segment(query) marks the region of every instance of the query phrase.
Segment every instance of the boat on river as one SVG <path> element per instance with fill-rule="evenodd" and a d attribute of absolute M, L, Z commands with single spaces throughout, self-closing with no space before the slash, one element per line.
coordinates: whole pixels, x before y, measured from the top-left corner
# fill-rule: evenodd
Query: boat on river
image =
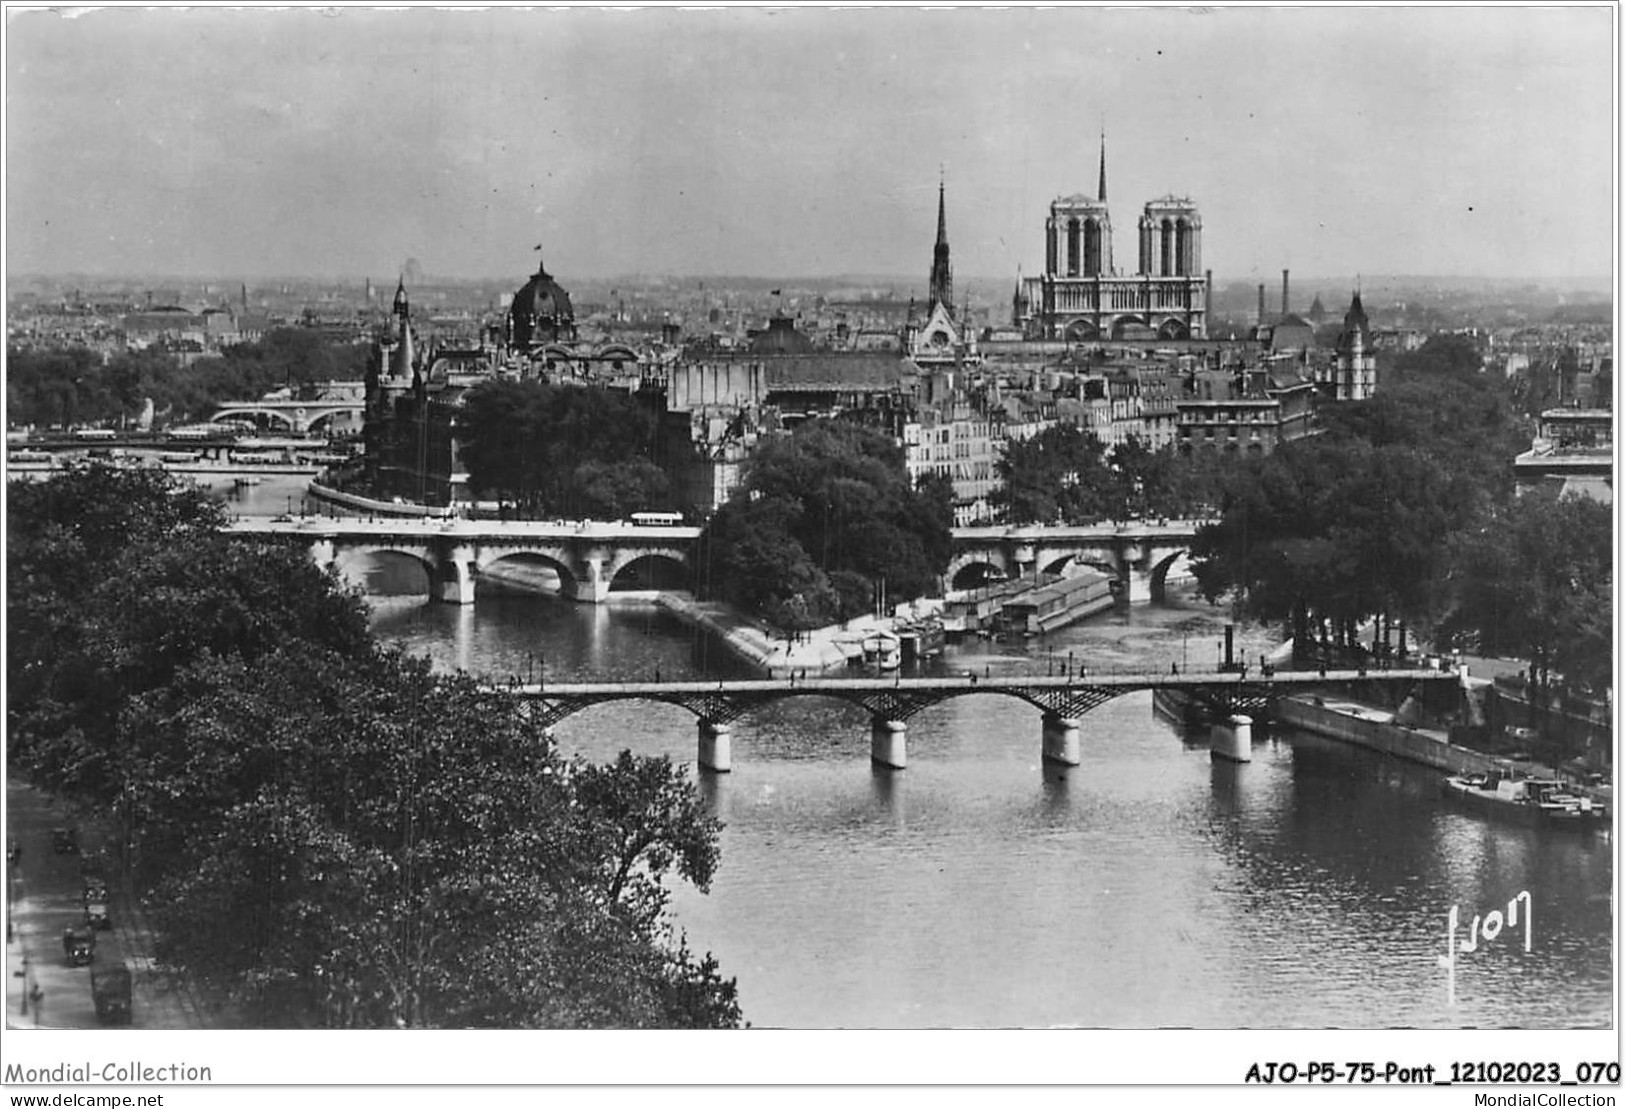
<path fill-rule="evenodd" d="M 998 632 L 1029 637 L 1058 630 L 1076 621 L 1109 608 L 1116 602 L 1113 578 L 1087 566 L 1074 575 L 1039 585 L 1005 601 L 995 624 Z"/>
<path fill-rule="evenodd" d="M 1573 792 L 1567 784 L 1555 778 L 1516 778 L 1504 772 L 1492 772 L 1487 774 L 1452 776 L 1444 779 L 1443 787 L 1446 796 L 1483 811 L 1525 823 L 1576 830 L 1590 830 L 1602 823 L 1603 810 L 1590 799 Z"/>

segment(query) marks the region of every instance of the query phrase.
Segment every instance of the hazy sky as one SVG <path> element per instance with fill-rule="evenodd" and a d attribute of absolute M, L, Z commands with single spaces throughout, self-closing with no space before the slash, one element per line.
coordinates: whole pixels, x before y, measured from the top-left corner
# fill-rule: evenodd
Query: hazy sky
<path fill-rule="evenodd" d="M 7 264 L 13 271 L 392 277 L 410 256 L 432 274 L 497 277 L 530 273 L 540 241 L 550 270 L 564 277 L 636 273 L 786 275 L 928 272 L 940 170 L 946 173 L 952 261 L 960 275 L 1038 273 L 1046 207 L 1058 194 L 1094 193 L 1103 121 L 1118 268 L 1136 267 L 1136 220 L 1145 201 L 1173 192 L 1195 200 L 1204 220 L 1203 259 L 1218 280 L 1363 274 L 1608 275 L 1613 259 L 1614 11 L 1599 7 L 1135 8 L 891 10 L 780 9 L 86 9 L 73 16 L 8 8 L 6 48 Z"/>

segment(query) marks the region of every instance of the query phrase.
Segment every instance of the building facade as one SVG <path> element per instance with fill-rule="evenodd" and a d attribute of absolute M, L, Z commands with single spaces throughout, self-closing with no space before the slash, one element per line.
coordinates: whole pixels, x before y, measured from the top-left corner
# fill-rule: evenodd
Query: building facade
<path fill-rule="evenodd" d="M 1170 195 L 1145 203 L 1138 225 L 1137 269 L 1131 274 L 1121 273 L 1114 264 L 1111 217 L 1107 203 L 1105 147 L 1102 139 L 1097 197 L 1075 194 L 1053 200 L 1045 226 L 1045 264 L 1041 275 L 1020 280 L 1014 306 L 1014 322 L 1028 338 L 1072 341 L 1186 339 L 1206 337 L 1209 283 L 1202 275 L 1201 216 L 1191 199 Z"/>

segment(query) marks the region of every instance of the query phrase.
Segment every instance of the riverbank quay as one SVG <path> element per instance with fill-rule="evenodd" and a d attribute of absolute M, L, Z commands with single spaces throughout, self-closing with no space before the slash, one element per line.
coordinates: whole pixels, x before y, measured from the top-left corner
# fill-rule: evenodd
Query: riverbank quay
<path fill-rule="evenodd" d="M 7 864 L 6 1028 L 11 1029 L 65 1029 L 100 1028 L 91 991 L 91 967 L 69 967 L 62 942 L 65 928 L 85 931 L 81 858 L 112 843 L 106 832 L 60 799 L 9 775 L 6 791 L 7 844 L 16 844 L 17 858 Z M 109 928 L 98 932 L 92 968 L 123 964 L 131 971 L 132 1002 L 129 1029 L 198 1029 L 235 1027 L 220 1007 L 210 1006 L 155 965 L 156 938 L 124 871 L 116 865 L 116 853 L 108 851 Z M 80 853 L 58 853 L 53 849 L 52 830 L 71 827 L 79 833 Z"/>
<path fill-rule="evenodd" d="M 314 480 L 308 485 L 308 496 L 317 501 L 375 516 L 390 516 L 415 519 L 429 518 L 433 519 L 450 518 L 459 515 L 455 509 L 442 506 L 433 506 L 412 502 L 375 499 L 341 490 Z"/>
<path fill-rule="evenodd" d="M 1280 699 L 1275 706 L 1274 717 L 1276 721 L 1355 745 L 1398 757 L 1453 774 L 1483 773 L 1504 764 L 1504 760 L 1450 742 L 1448 733 L 1441 730 L 1395 723 L 1395 711 L 1341 697 L 1327 697 L 1311 694 L 1294 694 Z M 1527 763 L 1524 767 L 1531 773 L 1550 770 Z"/>
<path fill-rule="evenodd" d="M 686 623 L 715 635 L 735 657 L 756 669 L 763 677 L 782 678 L 848 668 L 864 659 L 864 640 L 887 634 L 888 621 L 870 617 L 813 630 L 785 638 L 763 624 L 753 620 L 724 603 L 698 601 L 686 593 L 661 592 L 654 603 Z"/>
<path fill-rule="evenodd" d="M 1611 816 L 1613 805 L 1611 786 L 1594 787 L 1561 769 L 1530 759 L 1510 758 L 1480 751 L 1451 742 L 1447 731 L 1398 723 L 1395 712 L 1342 697 L 1326 697 L 1310 694 L 1296 694 L 1279 699 L 1275 707 L 1275 721 L 1423 765 L 1454 775 L 1474 775 L 1510 769 L 1521 777 L 1563 779 L 1575 792 L 1605 806 Z"/>

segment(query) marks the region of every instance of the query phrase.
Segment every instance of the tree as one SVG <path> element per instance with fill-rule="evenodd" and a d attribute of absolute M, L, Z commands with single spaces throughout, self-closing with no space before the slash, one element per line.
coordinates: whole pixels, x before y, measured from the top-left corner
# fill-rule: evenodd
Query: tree
<path fill-rule="evenodd" d="M 1071 424 L 1056 424 L 1027 439 L 1009 441 L 995 466 L 1002 485 L 992 498 L 1003 510 L 1004 519 L 1011 524 L 1089 524 L 1108 518 L 1121 497 L 1113 494 L 1116 476 L 1106 461 L 1106 448 L 1094 434 Z"/>
<path fill-rule="evenodd" d="M 1235 470 L 1217 523 L 1200 529 L 1191 552 L 1195 577 L 1210 601 L 1233 590 L 1248 613 L 1262 620 L 1288 620 L 1301 644 L 1311 635 L 1311 622 L 1328 621 L 1334 641 L 1352 644 L 1355 626 L 1372 616 L 1383 615 L 1425 625 L 1436 615 L 1438 583 L 1444 568 L 1444 540 L 1470 517 L 1475 501 L 1466 491 L 1466 481 L 1441 471 L 1427 455 L 1413 448 L 1377 448 L 1360 439 L 1327 437 L 1298 440 Z"/>
<path fill-rule="evenodd" d="M 1580 690 L 1599 690 L 1612 685 L 1612 522 L 1609 507 L 1583 497 L 1561 497 L 1551 489 L 1536 489 L 1491 512 L 1454 536 L 1451 541 L 1450 610 L 1441 627 L 1446 636 L 1472 636 L 1481 651 L 1529 658 L 1539 695 L 1547 696 L 1555 673 Z"/>
<path fill-rule="evenodd" d="M 333 341 L 310 329 L 286 328 L 269 331 L 259 342 L 240 344 L 183 365 L 175 355 L 159 350 L 132 350 L 115 354 L 104 363 L 100 355 L 87 349 L 39 350 L 8 346 L 7 375 L 8 418 L 13 422 L 45 425 L 136 419 L 149 398 L 157 411 L 176 421 L 205 418 L 224 401 L 257 398 L 272 390 L 291 386 L 303 397 L 328 380 L 359 380 L 365 371 L 366 347 Z"/>
<path fill-rule="evenodd" d="M 951 553 L 952 487 L 936 479 L 911 487 L 900 448 L 885 434 L 850 421 L 814 420 L 801 425 L 790 435 L 764 441 L 748 467 L 739 492 L 713 517 L 701 539 L 701 586 L 791 631 L 823 625 L 873 610 L 882 591 L 889 599 L 907 601 L 935 589 Z"/>
<path fill-rule="evenodd" d="M 200 657 L 235 658 L 248 662 L 297 644 L 340 657 L 364 657 L 372 648 L 360 599 L 352 592 L 343 591 L 298 548 L 287 543 L 252 541 L 198 531 L 132 545 L 103 567 L 106 576 L 70 599 L 51 592 L 54 606 L 25 629 L 28 635 L 47 634 L 48 657 L 37 643 L 25 648 L 21 695 L 9 705 L 16 734 L 12 754 L 42 777 L 44 784 L 71 789 L 105 805 L 117 799 L 123 787 L 119 764 L 125 753 L 117 741 L 117 718 L 131 697 L 170 685 L 181 671 Z"/>
<path fill-rule="evenodd" d="M 12 635 L 21 612 L 50 643 L 13 652 L 8 758 L 73 801 L 117 815 L 141 895 L 153 906 L 161 961 L 231 996 L 253 1024 L 349 1027 L 718 1027 L 740 1023 L 736 985 L 671 934 L 664 883 L 671 870 L 705 889 L 718 863 L 717 822 L 704 812 L 691 786 L 669 762 L 624 755 L 608 768 L 564 759 L 514 702 L 478 688 L 470 677 L 434 675 L 426 662 L 376 650 L 359 601 L 294 546 L 246 542 L 218 533 L 215 512 L 154 474 L 95 468 L 12 490 L 15 511 L 7 542 L 25 576 L 7 580 Z"/>
<path fill-rule="evenodd" d="M 172 694 L 152 696 L 134 724 L 153 735 L 146 830 L 176 828 L 156 901 L 166 958 L 228 991 L 264 1024 L 311 1023 L 340 1027 L 656 1027 L 733 1025 L 739 1020 L 734 984 L 667 940 L 665 875 L 672 869 L 705 889 L 717 864 L 717 821 L 704 813 L 691 786 L 668 761 L 623 755 L 606 767 L 565 760 L 506 701 L 479 693 L 469 678 L 433 676 L 423 662 L 390 656 L 371 664 L 335 665 L 284 654 L 249 667 L 200 666 Z"/>
<path fill-rule="evenodd" d="M 668 507 L 672 501 L 669 481 L 655 463 L 656 424 L 650 411 L 622 390 L 556 385 L 533 381 L 494 381 L 478 386 L 467 394 L 458 422 L 472 487 L 512 502 L 526 513 L 619 517 L 638 510 Z"/>

